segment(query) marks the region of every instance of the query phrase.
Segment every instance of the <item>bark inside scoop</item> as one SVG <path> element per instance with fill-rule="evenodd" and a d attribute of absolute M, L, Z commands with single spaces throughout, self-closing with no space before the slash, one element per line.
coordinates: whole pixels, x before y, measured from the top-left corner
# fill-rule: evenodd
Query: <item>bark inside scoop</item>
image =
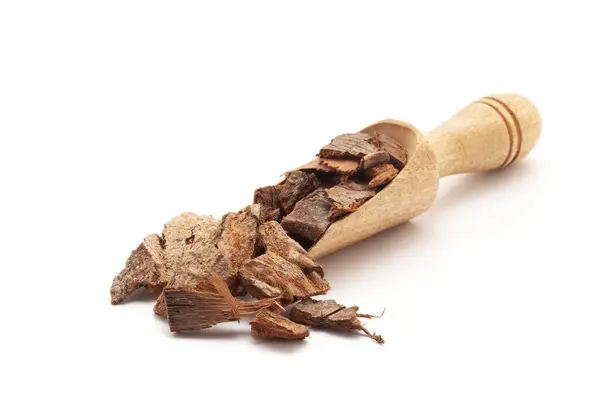
<path fill-rule="evenodd" d="M 331 188 L 326 190 L 327 196 L 332 203 L 332 207 L 329 213 L 330 220 L 334 221 L 349 213 L 356 211 L 359 207 L 372 197 L 376 195 L 376 192 L 366 184 L 362 184 L 352 181 L 346 181 L 348 182 L 341 183 Z"/>
<path fill-rule="evenodd" d="M 350 159 L 336 158 L 320 158 L 318 163 L 317 170 L 331 173 L 336 174 L 342 176 L 350 176 L 357 172 L 360 168 L 360 161 Z"/>
<path fill-rule="evenodd" d="M 254 201 L 272 207 L 281 206 L 281 224 L 288 234 L 305 248 L 309 248 L 318 241 L 331 224 L 348 214 L 355 212 L 360 206 L 373 197 L 396 177 L 408 160 L 408 154 L 403 144 L 398 141 L 396 137 L 381 132 L 342 134 L 334 138 L 318 152 L 317 158 L 286 174 L 286 179 L 277 186 L 257 189 Z M 276 201 L 273 193 L 277 193 Z"/>
<path fill-rule="evenodd" d="M 319 181 L 313 173 L 307 173 L 300 171 L 294 171 L 290 173 L 285 181 L 281 186 L 278 196 L 281 205 L 286 213 L 290 213 L 298 201 L 304 198 L 319 186 Z"/>
<path fill-rule="evenodd" d="M 380 152 L 381 150 L 377 145 L 378 143 L 373 140 L 373 136 L 366 133 L 351 133 L 337 136 L 333 139 L 319 151 L 318 156 L 322 158 L 335 158 L 360 160 L 367 155 Z"/>
<path fill-rule="evenodd" d="M 380 164 L 365 170 L 364 175 L 369 181 L 367 186 L 372 189 L 381 187 L 386 185 L 389 183 L 398 175 L 399 171 L 395 166 L 389 163 L 384 164 Z"/>
<path fill-rule="evenodd" d="M 297 235 L 306 239 L 311 242 L 315 242 L 325 231 L 329 227 L 330 221 L 330 212 L 333 204 L 326 194 L 325 190 L 319 189 L 300 201 L 298 203 L 292 212 L 285 217 L 282 221 L 283 228 L 290 233 Z"/>

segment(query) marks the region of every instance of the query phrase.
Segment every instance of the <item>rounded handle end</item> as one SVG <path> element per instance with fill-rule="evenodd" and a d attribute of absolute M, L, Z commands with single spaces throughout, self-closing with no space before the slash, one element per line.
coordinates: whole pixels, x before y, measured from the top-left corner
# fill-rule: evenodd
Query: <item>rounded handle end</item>
<path fill-rule="evenodd" d="M 444 176 L 461 173 L 483 171 L 506 167 L 526 156 L 533 148 L 537 142 L 541 131 L 541 118 L 537 109 L 529 100 L 522 96 L 514 94 L 496 94 L 479 99 L 466 107 L 428 135 L 428 140 L 434 149 L 438 162 L 440 176 Z"/>
<path fill-rule="evenodd" d="M 509 136 L 509 145 L 507 149 L 506 160 L 500 167 L 505 167 L 525 157 L 535 146 L 539 138 L 541 131 L 541 117 L 535 105 L 526 98 L 516 94 L 494 94 L 494 95 L 483 97 L 478 101 L 493 108 L 500 116 L 505 124 L 507 133 Z"/>

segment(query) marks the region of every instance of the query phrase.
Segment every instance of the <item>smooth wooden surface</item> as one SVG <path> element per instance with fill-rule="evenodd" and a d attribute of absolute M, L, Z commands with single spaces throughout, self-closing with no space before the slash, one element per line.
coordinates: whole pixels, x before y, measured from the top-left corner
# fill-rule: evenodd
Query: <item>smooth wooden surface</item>
<path fill-rule="evenodd" d="M 538 139 L 541 131 L 541 118 L 535 106 L 524 97 L 512 94 L 497 94 L 481 98 L 466 107 L 426 136 L 437 157 L 440 177 L 461 173 L 485 171 L 508 166 L 526 156 L 534 146 Z"/>
<path fill-rule="evenodd" d="M 462 173 L 484 171 L 507 167 L 526 156 L 536 144 L 541 130 L 541 118 L 535 106 L 524 97 L 513 94 L 496 94 L 479 99 L 466 107 L 430 133 L 425 136 L 411 125 L 397 120 L 383 120 L 360 131 L 371 133 L 378 132 L 393 136 L 407 149 L 409 156 L 408 163 L 399 175 L 379 193 L 363 205 L 355 212 L 332 224 L 308 252 L 313 256 L 320 257 L 329 254 L 389 228 L 403 223 L 425 212 L 432 204 L 437 193 L 439 177 Z"/>

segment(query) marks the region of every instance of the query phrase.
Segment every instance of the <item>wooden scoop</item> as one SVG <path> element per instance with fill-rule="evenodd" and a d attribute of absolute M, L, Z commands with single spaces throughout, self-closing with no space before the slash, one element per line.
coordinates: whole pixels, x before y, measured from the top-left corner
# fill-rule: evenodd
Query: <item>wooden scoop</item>
<path fill-rule="evenodd" d="M 398 141 L 408 150 L 408 162 L 400 174 L 374 197 L 360 207 L 355 212 L 332 224 L 318 241 L 309 250 L 310 255 L 317 258 L 333 252 L 387 229 L 407 221 L 425 212 L 433 202 L 436 196 L 439 178 L 460 173 L 486 171 L 506 167 L 526 156 L 536 144 L 541 131 L 541 118 L 535 106 L 524 97 L 513 94 L 496 94 L 476 100 L 426 136 L 411 125 L 397 120 L 384 120 L 364 128 L 361 132 L 388 134 Z"/>

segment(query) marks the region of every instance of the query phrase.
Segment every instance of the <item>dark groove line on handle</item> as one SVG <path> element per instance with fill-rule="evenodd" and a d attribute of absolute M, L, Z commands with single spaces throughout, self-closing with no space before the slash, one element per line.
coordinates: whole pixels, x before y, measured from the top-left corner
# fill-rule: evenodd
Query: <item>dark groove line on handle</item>
<path fill-rule="evenodd" d="M 508 120 L 500 110 L 499 108 L 494 105 L 482 100 L 486 98 L 483 98 L 474 102 L 477 103 L 484 104 L 492 108 L 502 119 L 506 127 L 508 132 L 509 142 L 509 146 L 507 155 L 503 163 L 498 167 L 501 168 L 506 167 L 511 156 L 512 151 L 513 147 L 513 133 L 512 128 Z"/>
<path fill-rule="evenodd" d="M 523 139 L 522 134 L 522 130 L 519 121 L 516 116 L 516 115 L 513 111 L 507 104 L 500 100 L 496 98 L 492 97 L 485 97 L 483 99 L 494 100 L 504 108 L 510 115 L 514 122 L 517 132 L 517 138 L 518 142 L 515 155 L 514 156 L 507 165 L 512 164 L 518 157 L 521 151 Z"/>

